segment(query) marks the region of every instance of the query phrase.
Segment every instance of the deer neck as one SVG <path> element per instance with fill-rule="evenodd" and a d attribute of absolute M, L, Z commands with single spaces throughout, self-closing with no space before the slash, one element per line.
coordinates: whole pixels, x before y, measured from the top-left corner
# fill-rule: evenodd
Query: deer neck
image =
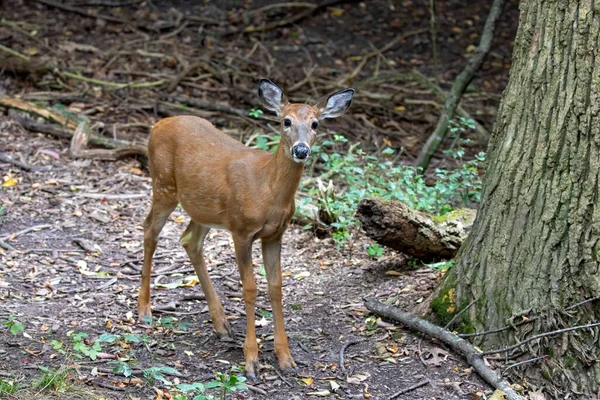
<path fill-rule="evenodd" d="M 267 178 L 268 182 L 267 184 L 271 187 L 273 195 L 275 196 L 275 201 L 281 204 L 291 203 L 294 199 L 296 191 L 299 185 L 304 169 L 304 164 L 293 161 L 289 155 L 285 153 L 284 145 L 280 143 L 279 147 L 271 157 L 267 171 L 269 171 Z"/>

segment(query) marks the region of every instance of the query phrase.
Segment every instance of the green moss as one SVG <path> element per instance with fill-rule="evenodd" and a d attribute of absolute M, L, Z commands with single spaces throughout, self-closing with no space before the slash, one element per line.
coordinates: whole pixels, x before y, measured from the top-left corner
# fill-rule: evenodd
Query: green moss
<path fill-rule="evenodd" d="M 459 208 L 443 215 L 438 215 L 430 217 L 434 223 L 439 224 L 450 221 L 460 220 L 459 221 L 464 224 L 470 222 L 472 222 L 475 217 L 475 210 L 463 208 Z"/>
<path fill-rule="evenodd" d="M 576 362 L 575 358 L 568 354 L 564 356 L 564 364 L 567 369 L 573 369 L 573 366 L 574 368 Z"/>
<path fill-rule="evenodd" d="M 436 298 L 433 299 L 431 305 L 432 311 L 435 317 L 441 325 L 447 324 L 453 317 L 457 311 L 456 310 L 455 296 L 456 278 L 455 274 L 450 272 L 446 277 L 442 283 L 442 287 Z"/>

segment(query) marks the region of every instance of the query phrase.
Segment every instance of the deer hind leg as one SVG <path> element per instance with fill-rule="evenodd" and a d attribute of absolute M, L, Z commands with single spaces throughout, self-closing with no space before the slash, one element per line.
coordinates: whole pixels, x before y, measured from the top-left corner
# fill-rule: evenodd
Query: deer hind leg
<path fill-rule="evenodd" d="M 287 372 L 295 372 L 296 366 L 289 349 L 288 340 L 285 330 L 284 325 L 282 302 L 282 276 L 280 263 L 281 245 L 281 237 L 273 240 L 262 240 L 262 246 L 263 260 L 267 276 L 268 286 L 268 292 L 273 310 L 274 332 L 274 348 L 279 364 L 280 369 Z"/>
<path fill-rule="evenodd" d="M 166 222 L 168 217 L 177 205 L 177 199 L 166 202 L 158 202 L 153 199 L 152 207 L 144 222 L 144 263 L 142 271 L 142 275 L 141 286 L 138 298 L 138 316 L 140 320 L 152 316 L 150 302 L 150 280 L 152 268 L 152 260 L 156 248 L 159 235 Z"/>
<path fill-rule="evenodd" d="M 243 288 L 243 298 L 245 303 L 247 324 L 245 341 L 244 345 L 245 365 L 245 372 L 248 379 L 255 382 L 257 381 L 257 376 L 259 372 L 258 349 L 256 338 L 255 325 L 255 305 L 257 294 L 257 289 L 253 272 L 251 248 L 252 250 L 252 240 L 244 237 L 238 237 L 234 236 L 235 252 Z"/>
<path fill-rule="evenodd" d="M 230 325 L 226 318 L 224 310 L 213 285 L 206 266 L 203 253 L 203 248 L 204 240 L 210 228 L 191 221 L 187 228 L 181 237 L 180 242 L 185 249 L 193 265 L 200 282 L 207 301 L 211 318 L 216 332 L 221 336 L 226 336 L 231 337 L 232 333 Z"/>

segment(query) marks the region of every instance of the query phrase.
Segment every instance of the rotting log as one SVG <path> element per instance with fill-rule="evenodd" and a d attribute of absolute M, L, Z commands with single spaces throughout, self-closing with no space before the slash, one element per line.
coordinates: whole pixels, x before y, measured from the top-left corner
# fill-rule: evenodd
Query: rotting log
<path fill-rule="evenodd" d="M 399 251 L 411 257 L 417 258 L 427 262 L 453 258 L 459 249 L 475 219 L 476 211 L 471 209 L 457 209 L 443 216 L 431 216 L 413 209 L 400 202 L 371 198 L 362 200 L 358 206 L 357 215 L 367 236 L 381 244 Z"/>

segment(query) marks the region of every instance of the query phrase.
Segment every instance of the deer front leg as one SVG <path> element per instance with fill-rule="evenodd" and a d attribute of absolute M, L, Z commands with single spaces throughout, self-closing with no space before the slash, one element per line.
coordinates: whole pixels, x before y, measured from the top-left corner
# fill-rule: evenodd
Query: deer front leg
<path fill-rule="evenodd" d="M 245 304 L 247 324 L 244 348 L 246 377 L 250 380 L 256 382 L 259 371 L 258 350 L 255 328 L 255 305 L 257 294 L 257 290 L 253 272 L 251 252 L 252 244 L 252 240 L 247 238 L 238 238 L 234 237 L 235 252 L 243 289 L 243 297 Z"/>
<path fill-rule="evenodd" d="M 268 291 L 273 311 L 274 331 L 274 349 L 279 362 L 280 369 L 287 372 L 295 372 L 296 366 L 289 349 L 287 334 L 285 333 L 282 304 L 282 277 L 280 261 L 281 245 L 281 237 L 274 240 L 262 239 L 262 246 L 263 260 L 267 276 L 268 286 Z"/>

